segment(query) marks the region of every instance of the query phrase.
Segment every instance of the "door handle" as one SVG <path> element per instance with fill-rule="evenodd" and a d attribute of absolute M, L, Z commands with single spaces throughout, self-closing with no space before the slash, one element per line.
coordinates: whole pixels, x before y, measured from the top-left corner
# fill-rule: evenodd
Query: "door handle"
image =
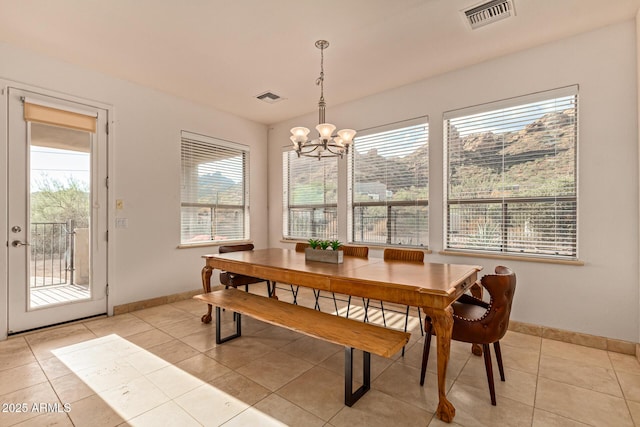
<path fill-rule="evenodd" d="M 15 240 L 10 244 L 14 247 L 29 246 L 30 246 L 30 244 L 26 242 L 23 242 L 19 240 Z"/>

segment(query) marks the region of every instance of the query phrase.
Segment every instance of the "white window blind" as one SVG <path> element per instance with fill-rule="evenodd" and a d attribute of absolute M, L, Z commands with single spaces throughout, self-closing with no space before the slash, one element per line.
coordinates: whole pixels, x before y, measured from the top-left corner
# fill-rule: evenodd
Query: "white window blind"
<path fill-rule="evenodd" d="M 300 239 L 318 238 L 323 239 L 338 239 L 337 210 L 337 187 L 338 183 L 337 158 L 324 158 L 298 157 L 296 153 L 292 151 L 283 152 L 283 233 L 285 238 Z"/>
<path fill-rule="evenodd" d="M 556 90 L 472 108 L 445 113 L 444 124 L 447 153 L 447 215 L 446 248 L 453 250 L 473 250 L 577 259 L 577 115 L 578 103 L 577 86 Z"/>
<path fill-rule="evenodd" d="M 248 147 L 226 141 L 190 133 L 183 131 L 181 142 L 181 243 L 186 244 L 230 240 L 248 239 L 248 158 L 249 154 Z"/>
<path fill-rule="evenodd" d="M 358 243 L 416 246 L 428 246 L 428 192 L 429 174 L 428 119 L 423 117 L 361 132 L 355 137 L 350 174 L 350 207 L 351 241 Z"/>

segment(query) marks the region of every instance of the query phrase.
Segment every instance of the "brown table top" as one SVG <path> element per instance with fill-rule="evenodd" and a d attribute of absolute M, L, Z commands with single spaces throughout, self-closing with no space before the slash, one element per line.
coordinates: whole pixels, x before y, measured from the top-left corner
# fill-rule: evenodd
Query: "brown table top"
<path fill-rule="evenodd" d="M 423 305 L 418 299 L 412 303 L 406 300 L 408 294 L 414 293 L 453 301 L 476 280 L 477 273 L 482 267 L 474 265 L 431 263 L 418 263 L 402 261 L 385 261 L 381 258 L 364 258 L 345 256 L 343 264 L 335 264 L 311 261 L 306 261 L 304 254 L 287 249 L 271 248 L 249 251 L 234 252 L 223 254 L 204 255 L 208 265 L 212 267 L 243 274 L 331 291 L 385 300 L 407 303 L 411 305 Z M 404 294 L 401 298 L 398 293 Z"/>

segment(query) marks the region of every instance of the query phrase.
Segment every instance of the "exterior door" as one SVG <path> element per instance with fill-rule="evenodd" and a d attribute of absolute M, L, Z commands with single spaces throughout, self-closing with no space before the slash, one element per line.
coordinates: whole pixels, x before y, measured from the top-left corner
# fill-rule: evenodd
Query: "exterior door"
<path fill-rule="evenodd" d="M 9 334 L 83 318 L 107 312 L 107 155 L 106 110 L 10 87 L 8 93 L 8 244 L 8 324 Z"/>

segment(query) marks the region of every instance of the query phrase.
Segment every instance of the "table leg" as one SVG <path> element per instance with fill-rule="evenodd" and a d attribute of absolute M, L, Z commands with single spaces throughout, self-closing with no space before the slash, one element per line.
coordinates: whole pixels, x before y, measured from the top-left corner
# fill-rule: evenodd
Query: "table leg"
<path fill-rule="evenodd" d="M 443 310 L 435 309 L 428 307 L 422 307 L 426 314 L 431 318 L 437 340 L 437 359 L 439 404 L 436 412 L 436 416 L 443 421 L 448 423 L 452 421 L 455 415 L 455 407 L 446 399 L 446 374 L 450 353 L 450 347 L 453 324 L 453 309 L 449 306 Z"/>
<path fill-rule="evenodd" d="M 210 281 L 213 270 L 213 268 L 207 265 L 204 266 L 201 273 L 202 278 L 202 282 L 204 293 L 208 293 L 211 292 L 211 285 Z M 212 320 L 212 305 L 208 303 L 207 313 L 200 318 L 203 323 L 210 323 Z"/>

